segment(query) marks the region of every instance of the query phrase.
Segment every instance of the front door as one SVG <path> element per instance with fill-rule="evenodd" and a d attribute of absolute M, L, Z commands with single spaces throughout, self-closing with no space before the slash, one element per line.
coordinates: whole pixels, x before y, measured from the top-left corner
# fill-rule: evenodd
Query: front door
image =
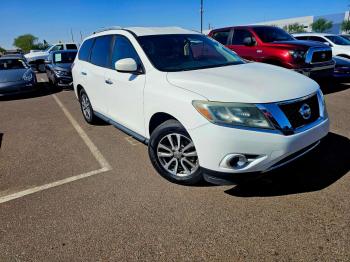
<path fill-rule="evenodd" d="M 108 110 L 108 117 L 127 128 L 141 135 L 145 135 L 143 104 L 143 93 L 145 85 L 145 74 L 138 74 L 119 72 L 115 71 L 115 64 L 118 60 L 128 58 L 133 58 L 139 65 L 141 68 L 141 61 L 131 42 L 125 37 L 121 35 L 116 35 L 112 51 L 111 64 L 110 68 L 106 70 L 105 79 L 105 87 L 108 92 L 107 100 Z"/>
<path fill-rule="evenodd" d="M 231 50 L 235 51 L 239 56 L 245 59 L 252 61 L 257 61 L 259 56 L 262 51 L 258 48 L 257 43 L 253 35 L 249 30 L 245 29 L 238 28 L 233 30 L 232 38 L 228 46 Z M 254 44 L 250 45 L 246 45 L 245 43 L 245 39 L 247 38 L 251 38 Z"/>

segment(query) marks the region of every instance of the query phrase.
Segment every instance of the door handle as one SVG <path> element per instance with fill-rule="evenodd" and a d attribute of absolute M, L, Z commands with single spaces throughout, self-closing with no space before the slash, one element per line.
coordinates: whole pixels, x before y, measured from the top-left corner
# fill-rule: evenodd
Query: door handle
<path fill-rule="evenodd" d="M 114 83 L 109 79 L 108 79 L 104 81 L 106 82 L 104 83 L 111 85 Z"/>
<path fill-rule="evenodd" d="M 261 50 L 257 50 L 257 53 L 263 53 L 263 51 Z"/>
<path fill-rule="evenodd" d="M 88 74 L 85 72 L 81 72 L 81 76 L 82 75 L 86 76 Z"/>

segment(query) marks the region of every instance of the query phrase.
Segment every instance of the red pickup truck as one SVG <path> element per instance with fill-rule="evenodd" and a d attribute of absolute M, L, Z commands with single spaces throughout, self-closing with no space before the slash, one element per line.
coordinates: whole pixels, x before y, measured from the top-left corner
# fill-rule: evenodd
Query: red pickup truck
<path fill-rule="evenodd" d="M 292 36 L 282 29 L 274 26 L 237 26 L 212 30 L 209 34 L 209 36 L 231 49 L 244 59 L 258 62 L 262 62 L 280 66 L 294 70 L 312 78 L 317 79 L 331 76 L 333 74 L 335 63 L 332 58 L 332 51 L 330 47 L 318 42 L 297 40 Z"/>

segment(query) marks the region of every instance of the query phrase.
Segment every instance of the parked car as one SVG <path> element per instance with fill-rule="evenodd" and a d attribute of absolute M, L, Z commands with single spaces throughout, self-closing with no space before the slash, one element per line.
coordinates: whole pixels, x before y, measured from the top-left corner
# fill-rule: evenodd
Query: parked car
<path fill-rule="evenodd" d="M 349 82 L 350 80 L 350 59 L 338 56 L 334 56 L 333 59 L 335 60 L 336 64 L 334 72 L 334 78 L 339 82 L 344 82 L 342 83 Z"/>
<path fill-rule="evenodd" d="M 48 47 L 46 50 L 42 51 L 37 51 L 35 50 L 25 55 L 26 58 L 29 64 L 33 66 L 38 70 L 42 72 L 45 71 L 44 61 L 46 60 L 50 53 L 51 52 L 63 50 L 77 50 L 78 48 L 76 44 L 74 43 L 58 43 L 58 44 Z"/>
<path fill-rule="evenodd" d="M 63 51 L 57 51 L 51 52 L 48 58 L 45 62 L 46 66 L 46 71 L 48 79 L 50 83 L 57 87 L 71 86 L 73 81 L 71 72 L 71 68 L 77 53 L 77 50 L 67 50 Z"/>
<path fill-rule="evenodd" d="M 0 57 L 5 58 L 15 58 L 23 60 L 26 62 L 27 62 L 26 58 L 25 58 L 24 54 L 18 53 L 16 54 L 6 54 Z"/>
<path fill-rule="evenodd" d="M 332 52 L 330 47 L 322 44 L 309 41 L 298 41 L 285 31 L 280 28 L 272 26 L 238 26 L 212 30 L 208 35 L 236 52 L 238 55 L 247 60 L 266 63 L 284 67 L 303 74 L 312 78 L 317 79 L 328 77 L 332 75 L 334 68 L 334 62 L 332 59 Z"/>
<path fill-rule="evenodd" d="M 344 35 L 339 35 L 342 37 L 350 41 L 350 35 L 346 34 L 342 34 Z"/>
<path fill-rule="evenodd" d="M 170 181 L 185 184 L 195 184 L 204 179 L 211 182 L 236 180 L 241 175 L 246 178 L 248 172 L 266 172 L 284 165 L 312 150 L 329 131 L 329 123 L 322 92 L 316 82 L 302 75 L 283 68 L 261 63 L 246 63 L 236 54 L 212 39 L 196 32 L 178 28 L 136 28 L 114 29 L 97 32 L 85 39 L 76 58 L 72 69 L 74 89 L 81 106 L 82 114 L 89 124 L 101 118 L 148 145 L 148 151 L 152 164 L 159 173 Z"/>
<path fill-rule="evenodd" d="M 301 34 L 296 34 L 292 35 L 297 39 L 302 40 L 307 40 L 311 41 L 320 42 L 327 45 L 331 47 L 334 56 L 340 56 L 348 58 L 350 58 L 350 40 L 347 39 L 338 35 L 333 34 L 321 33 L 299 33 Z"/>
<path fill-rule="evenodd" d="M 17 57 L 5 56 L 7 57 L 0 57 L 0 96 L 13 95 L 17 94 L 22 93 L 30 92 L 36 89 L 36 83 L 37 83 L 35 74 L 29 66 L 24 60 Z"/>

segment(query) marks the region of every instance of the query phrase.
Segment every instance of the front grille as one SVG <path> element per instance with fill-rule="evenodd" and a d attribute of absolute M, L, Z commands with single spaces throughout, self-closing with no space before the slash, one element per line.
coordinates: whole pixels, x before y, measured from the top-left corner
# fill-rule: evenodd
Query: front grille
<path fill-rule="evenodd" d="M 312 61 L 310 62 L 314 63 L 327 62 L 332 60 L 332 51 L 330 50 L 327 50 L 323 51 L 315 51 L 312 56 Z"/>
<path fill-rule="evenodd" d="M 295 129 L 311 123 L 317 120 L 320 116 L 318 100 L 317 95 L 313 95 L 313 96 L 293 102 L 279 105 L 280 109 L 281 109 L 288 119 L 293 129 L 294 128 Z M 311 110 L 311 114 L 309 118 L 305 119 L 302 115 L 300 111 L 301 109 L 304 105 L 308 106 Z"/>

